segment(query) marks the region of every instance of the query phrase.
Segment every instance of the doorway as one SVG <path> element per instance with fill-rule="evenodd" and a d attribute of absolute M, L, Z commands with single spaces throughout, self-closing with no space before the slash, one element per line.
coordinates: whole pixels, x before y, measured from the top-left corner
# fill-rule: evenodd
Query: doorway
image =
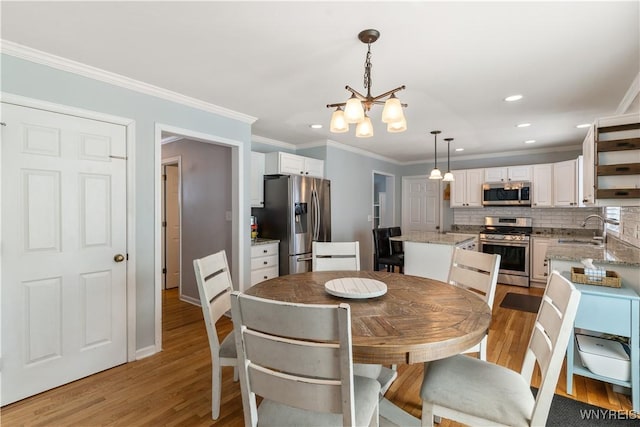
<path fill-rule="evenodd" d="M 388 227 L 395 226 L 395 176 L 383 172 L 373 171 L 372 180 L 373 195 L 372 198 L 372 228 L 375 229 L 382 227 Z"/>
<path fill-rule="evenodd" d="M 156 182 L 162 183 L 162 168 L 177 161 L 172 158 L 180 157 L 179 165 L 180 233 L 180 281 L 179 285 L 180 299 L 195 305 L 200 305 L 198 292 L 191 261 L 225 248 L 228 256 L 235 290 L 244 290 L 240 284 L 244 283 L 244 254 L 249 243 L 248 227 L 241 227 L 245 217 L 248 224 L 248 208 L 244 203 L 245 157 L 248 161 L 250 151 L 243 142 L 166 125 L 156 124 Z M 158 185 L 155 196 L 156 206 L 155 287 L 155 351 L 162 351 L 162 297 L 165 286 L 163 270 L 163 202 L 162 185 Z M 208 156 L 207 151 L 221 153 L 213 164 Z M 214 227 L 205 222 L 213 218 L 219 220 Z M 212 173 L 219 173 L 216 178 L 207 177 Z M 167 164 L 163 164 L 163 153 Z M 173 145 L 174 149 L 164 151 Z"/>

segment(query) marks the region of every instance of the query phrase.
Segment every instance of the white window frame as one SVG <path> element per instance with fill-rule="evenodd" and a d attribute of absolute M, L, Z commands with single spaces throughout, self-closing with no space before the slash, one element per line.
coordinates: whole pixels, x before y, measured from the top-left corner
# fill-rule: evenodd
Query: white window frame
<path fill-rule="evenodd" d="M 604 210 L 605 217 L 608 219 L 613 219 L 618 221 L 620 225 L 616 225 L 608 223 L 604 224 L 607 230 L 607 233 L 616 237 L 619 237 L 622 225 L 621 218 L 621 207 L 605 207 Z"/>

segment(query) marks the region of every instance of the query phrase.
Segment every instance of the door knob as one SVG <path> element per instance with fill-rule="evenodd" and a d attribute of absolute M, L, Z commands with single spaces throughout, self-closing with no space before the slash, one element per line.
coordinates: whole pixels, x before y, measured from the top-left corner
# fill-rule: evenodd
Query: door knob
<path fill-rule="evenodd" d="M 114 261 L 118 263 L 124 261 L 125 257 L 121 254 L 116 254 L 113 259 L 114 259 Z"/>

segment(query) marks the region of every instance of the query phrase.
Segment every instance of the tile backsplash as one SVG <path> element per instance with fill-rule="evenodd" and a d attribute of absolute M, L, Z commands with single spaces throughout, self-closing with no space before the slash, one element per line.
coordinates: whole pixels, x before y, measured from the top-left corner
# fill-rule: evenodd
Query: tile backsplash
<path fill-rule="evenodd" d="M 640 207 L 622 207 L 620 213 L 622 227 L 619 238 L 625 242 L 630 244 L 636 247 L 640 247 Z"/>
<path fill-rule="evenodd" d="M 485 216 L 504 216 L 527 217 L 532 218 L 533 228 L 568 229 L 591 230 L 601 230 L 601 223 L 597 220 L 590 220 L 584 229 L 580 225 L 587 216 L 593 214 L 604 215 L 604 208 L 547 208 L 497 207 L 486 207 L 484 208 L 459 208 L 453 209 L 453 224 L 457 226 L 483 226 Z M 622 227 L 620 231 L 619 239 L 636 247 L 640 247 L 640 207 L 622 207 L 620 212 Z"/>
<path fill-rule="evenodd" d="M 498 216 L 531 217 L 534 228 L 573 228 L 582 229 L 580 225 L 586 216 L 593 214 L 602 214 L 603 208 L 535 208 L 537 209 L 522 207 L 486 207 L 484 208 L 458 208 L 454 209 L 454 218 L 453 223 L 457 225 L 484 225 L 484 216 Z M 597 230 L 601 228 L 601 223 L 597 220 L 590 220 L 584 228 Z"/>

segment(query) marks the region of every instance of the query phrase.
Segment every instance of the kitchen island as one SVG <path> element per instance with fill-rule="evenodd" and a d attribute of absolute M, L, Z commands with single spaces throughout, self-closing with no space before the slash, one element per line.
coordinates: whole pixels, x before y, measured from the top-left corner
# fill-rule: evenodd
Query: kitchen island
<path fill-rule="evenodd" d="M 391 240 L 396 241 L 402 241 L 404 248 L 404 274 L 429 278 L 442 281 L 446 281 L 448 276 L 451 260 L 454 248 L 458 247 L 471 250 L 477 250 L 477 235 L 473 234 L 455 233 L 446 233 L 415 231 L 400 236 L 392 237 Z"/>

